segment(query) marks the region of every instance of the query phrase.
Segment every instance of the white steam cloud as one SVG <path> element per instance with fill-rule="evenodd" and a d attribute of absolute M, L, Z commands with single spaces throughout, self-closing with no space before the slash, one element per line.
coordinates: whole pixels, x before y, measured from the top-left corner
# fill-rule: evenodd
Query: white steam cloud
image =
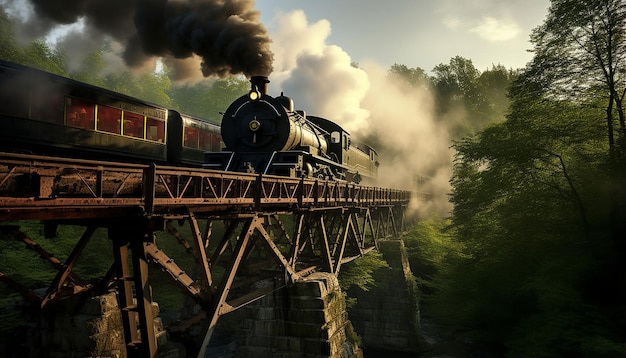
<path fill-rule="evenodd" d="M 330 34 L 330 24 L 325 19 L 309 25 L 302 10 L 277 15 L 269 29 L 272 40 L 271 49 L 275 56 L 274 71 L 270 78 L 270 93 L 276 95 L 282 91 L 294 99 L 296 108 L 304 110 L 308 113 L 333 120 L 350 132 L 356 141 L 371 141 L 379 153 L 379 186 L 413 190 L 428 195 L 429 200 L 418 200 L 414 205 L 420 215 L 435 212 L 444 215 L 452 208 L 448 198 L 452 161 L 448 130 L 434 119 L 432 98 L 427 90 L 402 84 L 388 76 L 387 70 L 374 63 L 359 64 L 356 68 L 351 62 L 350 56 L 338 46 L 326 44 L 326 40 Z"/>
<path fill-rule="evenodd" d="M 478 35 L 488 41 L 493 42 L 508 41 L 506 40 L 514 39 L 521 31 L 519 26 L 513 20 L 500 20 L 493 17 L 484 17 L 478 25 L 470 29 L 469 31 Z"/>

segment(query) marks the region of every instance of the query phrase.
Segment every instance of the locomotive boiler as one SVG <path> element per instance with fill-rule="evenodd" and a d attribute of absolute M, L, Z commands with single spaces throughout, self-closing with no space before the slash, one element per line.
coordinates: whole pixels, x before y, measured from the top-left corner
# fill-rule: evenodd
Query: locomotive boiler
<path fill-rule="evenodd" d="M 346 180 L 359 183 L 363 179 L 375 180 L 377 173 L 377 155 L 374 149 L 368 146 L 351 142 L 350 135 L 337 124 L 325 118 L 309 116 L 303 111 L 295 110 L 293 100 L 282 94 L 275 98 L 268 94 L 269 79 L 263 76 L 251 77 L 251 90 L 233 102 L 224 113 L 221 125 L 221 134 L 225 147 L 223 152 L 205 154 L 205 168 L 297 177 Z"/>

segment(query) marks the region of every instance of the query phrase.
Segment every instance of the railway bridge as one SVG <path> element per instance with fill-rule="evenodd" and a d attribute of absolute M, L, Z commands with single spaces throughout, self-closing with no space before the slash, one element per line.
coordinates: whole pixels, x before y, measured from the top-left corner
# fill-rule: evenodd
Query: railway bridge
<path fill-rule="evenodd" d="M 45 291 L 37 291 L 0 272 L 0 279 L 44 312 L 52 310 L 65 299 L 99 294 L 114 287 L 121 317 L 127 357 L 156 357 L 157 345 L 152 298 L 149 283 L 149 267 L 157 267 L 178 286 L 200 311 L 188 320 L 179 322 L 180 331 L 200 323 L 198 356 L 204 355 L 220 317 L 272 293 L 281 287 L 291 286 L 321 272 L 337 276 L 342 265 L 374 250 L 381 239 L 398 234 L 405 224 L 405 211 L 410 199 L 410 192 L 331 181 L 225 172 L 194 168 L 91 161 L 7 153 L 0 153 L 0 228 L 2 235 L 21 241 L 54 266 L 56 275 Z M 113 246 L 113 261 L 108 272 L 94 282 L 83 280 L 74 269 L 97 229 L 104 229 Z M 20 229 L 20 221 L 41 220 L 46 237 L 54 237 L 58 225 L 72 225 L 82 229 L 72 251 L 63 262 L 47 251 Z M 156 243 L 155 234 L 159 232 L 170 232 L 193 258 L 196 265 L 192 273 L 183 269 Z M 175 223 L 187 225 L 192 238 L 186 241 L 176 229 Z"/>

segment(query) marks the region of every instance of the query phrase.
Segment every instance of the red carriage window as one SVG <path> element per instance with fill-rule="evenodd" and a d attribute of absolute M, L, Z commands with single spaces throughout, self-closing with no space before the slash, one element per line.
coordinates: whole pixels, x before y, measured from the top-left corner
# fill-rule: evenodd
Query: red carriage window
<path fill-rule="evenodd" d="M 74 127 L 89 129 L 95 129 L 95 104 L 74 98 L 68 97 L 66 100 L 66 125 Z"/>
<path fill-rule="evenodd" d="M 148 117 L 146 121 L 146 136 L 148 140 L 155 141 L 163 143 L 165 142 L 165 121 L 152 118 Z"/>
<path fill-rule="evenodd" d="M 204 131 L 200 131 L 200 141 L 199 145 L 200 149 L 212 151 L 218 150 L 213 147 L 215 146 L 213 138 L 214 138 L 215 134 L 211 132 L 202 130 Z"/>
<path fill-rule="evenodd" d="M 198 129 L 190 127 L 185 127 L 184 130 L 184 142 L 183 146 L 185 147 L 194 148 L 198 148 L 198 142 L 199 136 Z"/>
<path fill-rule="evenodd" d="M 127 136 L 138 138 L 144 138 L 144 116 L 142 115 L 126 111 L 124 113 L 124 121 L 123 134 Z"/>
<path fill-rule="evenodd" d="M 101 131 L 117 134 L 121 133 L 121 128 L 120 124 L 122 111 L 119 109 L 101 105 L 98 108 L 98 124 L 97 129 Z"/>

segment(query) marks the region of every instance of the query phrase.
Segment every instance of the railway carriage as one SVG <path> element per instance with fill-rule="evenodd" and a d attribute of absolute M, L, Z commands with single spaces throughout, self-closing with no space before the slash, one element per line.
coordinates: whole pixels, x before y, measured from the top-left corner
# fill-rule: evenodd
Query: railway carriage
<path fill-rule="evenodd" d="M 221 140 L 218 124 L 128 96 L 42 71 L 0 60 L 0 150 L 91 159 L 139 162 L 154 162 L 175 165 L 185 165 L 202 166 L 203 154 L 206 150 L 221 150 Z"/>

